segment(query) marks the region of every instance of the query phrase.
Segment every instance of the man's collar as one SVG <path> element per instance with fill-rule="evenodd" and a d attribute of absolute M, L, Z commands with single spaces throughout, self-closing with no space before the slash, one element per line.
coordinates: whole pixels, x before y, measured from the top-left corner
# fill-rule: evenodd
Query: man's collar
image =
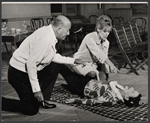
<path fill-rule="evenodd" d="M 54 30 L 52 25 L 50 24 L 49 26 L 53 33 L 52 35 L 54 36 L 55 40 L 54 40 L 56 44 L 58 41 L 56 37 L 55 30 Z"/>

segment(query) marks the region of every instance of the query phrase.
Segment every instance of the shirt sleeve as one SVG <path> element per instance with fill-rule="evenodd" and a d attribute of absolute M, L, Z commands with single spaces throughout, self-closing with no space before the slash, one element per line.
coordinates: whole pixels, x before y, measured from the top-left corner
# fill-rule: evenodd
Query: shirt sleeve
<path fill-rule="evenodd" d="M 36 92 L 41 91 L 39 83 L 37 76 L 37 65 L 41 62 L 44 57 L 46 52 L 49 45 L 47 44 L 51 44 L 48 42 L 50 41 L 46 39 L 48 38 L 39 38 L 35 40 L 37 41 L 36 42 L 32 49 L 32 51 L 31 51 L 29 56 L 27 60 L 27 71 L 31 85 L 33 93 L 34 92 Z"/>
<path fill-rule="evenodd" d="M 98 59 L 100 63 L 104 63 L 107 58 L 108 58 L 107 54 L 106 54 L 102 51 L 103 50 L 99 48 L 93 38 L 86 36 L 84 39 L 85 42 L 88 48 L 93 55 Z"/>
<path fill-rule="evenodd" d="M 63 56 L 57 53 L 58 54 L 55 54 L 54 58 L 52 60 L 53 62 L 63 64 L 74 64 L 75 59 L 70 57 Z"/>

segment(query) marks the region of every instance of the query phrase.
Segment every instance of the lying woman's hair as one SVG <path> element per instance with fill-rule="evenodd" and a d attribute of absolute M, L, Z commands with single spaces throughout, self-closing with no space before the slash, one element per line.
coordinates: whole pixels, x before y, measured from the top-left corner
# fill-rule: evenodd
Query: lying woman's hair
<path fill-rule="evenodd" d="M 140 105 L 140 101 L 142 96 L 140 93 L 137 97 L 129 97 L 129 100 L 124 99 L 125 105 L 130 107 L 134 107 L 135 106 L 136 107 Z"/>

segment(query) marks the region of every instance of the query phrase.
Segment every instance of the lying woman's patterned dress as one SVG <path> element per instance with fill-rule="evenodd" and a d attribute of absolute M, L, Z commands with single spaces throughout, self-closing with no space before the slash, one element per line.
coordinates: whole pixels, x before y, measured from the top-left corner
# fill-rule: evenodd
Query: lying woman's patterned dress
<path fill-rule="evenodd" d="M 69 103 L 77 103 L 91 105 L 95 105 L 99 103 L 102 103 L 104 105 L 112 105 L 117 103 L 118 102 L 124 102 L 123 99 L 123 98 L 119 90 L 124 90 L 124 87 L 120 85 L 115 81 L 110 81 L 109 84 L 104 84 L 100 82 L 99 82 L 96 80 L 92 80 L 88 82 L 84 89 L 84 93 L 85 97 L 84 99 L 74 98 L 76 99 L 68 99 L 68 101 L 71 100 L 73 100 Z M 67 104 L 67 101 L 66 102 Z"/>

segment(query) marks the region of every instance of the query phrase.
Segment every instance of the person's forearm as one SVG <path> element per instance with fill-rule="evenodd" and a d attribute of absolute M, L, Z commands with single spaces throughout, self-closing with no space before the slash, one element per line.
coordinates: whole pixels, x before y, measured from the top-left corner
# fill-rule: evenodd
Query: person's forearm
<path fill-rule="evenodd" d="M 53 62 L 61 64 L 69 64 L 73 65 L 75 61 L 75 59 L 70 57 L 63 56 L 57 53 L 58 54 L 55 54 L 54 58 L 52 60 Z"/>
<path fill-rule="evenodd" d="M 114 66 L 114 65 L 109 59 L 108 57 L 105 61 L 105 63 L 109 65 L 110 66 Z"/>

